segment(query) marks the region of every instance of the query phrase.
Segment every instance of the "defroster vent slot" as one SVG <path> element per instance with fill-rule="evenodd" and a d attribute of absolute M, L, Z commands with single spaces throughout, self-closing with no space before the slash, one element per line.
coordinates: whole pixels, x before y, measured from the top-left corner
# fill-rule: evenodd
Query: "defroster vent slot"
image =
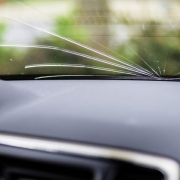
<path fill-rule="evenodd" d="M 26 160 L 11 158 L 5 158 L 0 157 L 1 161 L 0 162 L 0 180 L 93 180 L 93 171 L 89 168 L 90 169 L 83 167 L 76 165 L 78 166 L 73 166 L 65 164 L 55 164 L 44 162 L 39 162 Z"/>

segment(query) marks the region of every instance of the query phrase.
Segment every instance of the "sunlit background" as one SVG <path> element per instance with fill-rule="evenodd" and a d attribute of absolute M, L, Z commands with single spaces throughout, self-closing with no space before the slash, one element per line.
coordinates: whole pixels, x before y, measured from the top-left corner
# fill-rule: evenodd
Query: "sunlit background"
<path fill-rule="evenodd" d="M 180 76 L 180 0 L 0 0 L 0 75 L 29 75 L 33 74 L 41 76 L 48 75 L 113 75 L 124 76 L 124 75 L 156 77 L 171 76 Z"/>

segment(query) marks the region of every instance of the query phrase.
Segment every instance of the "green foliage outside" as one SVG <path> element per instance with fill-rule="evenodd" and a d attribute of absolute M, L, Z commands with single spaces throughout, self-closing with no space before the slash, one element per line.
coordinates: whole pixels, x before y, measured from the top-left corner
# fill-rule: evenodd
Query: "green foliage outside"
<path fill-rule="evenodd" d="M 137 35 L 131 35 L 126 40 L 116 44 L 116 46 L 108 45 L 105 47 L 94 45 L 93 40 L 96 38 L 91 36 L 91 31 L 90 26 L 75 25 L 76 20 L 75 11 L 65 16 L 57 17 L 55 21 L 55 27 L 52 31 L 56 34 L 80 43 L 87 45 L 114 57 L 132 65 L 139 66 L 151 72 L 155 75 L 166 76 L 177 75 L 180 71 L 180 30 L 176 28 L 165 28 L 158 22 L 143 22 L 144 26 L 139 25 L 139 29 L 134 32 L 132 28 L 133 34 L 137 33 Z M 60 50 L 64 49 L 75 52 L 107 60 L 111 62 L 116 62 L 111 59 L 104 57 L 63 39 L 49 35 L 39 38 L 35 42 L 36 45 L 41 45 L 52 46 L 61 49 L 59 50 L 32 48 L 12 48 L 0 47 L 0 73 L 3 74 L 107 74 L 105 73 L 118 75 L 117 73 L 81 68 L 63 68 L 57 67 L 26 69 L 24 67 L 29 64 L 51 63 L 82 64 L 92 66 L 97 66 L 107 68 L 112 68 L 118 70 L 123 70 L 117 67 L 90 60 L 86 58 L 62 51 Z M 4 24 L 0 24 L 0 42 L 3 43 L 3 38 L 7 29 Z M 122 24 L 127 27 L 132 22 L 123 16 L 120 18 Z M 108 37 L 104 37 L 108 42 Z"/>
<path fill-rule="evenodd" d="M 118 46 L 117 52 L 131 61 L 136 63 L 142 67 L 147 69 L 152 72 L 156 72 L 160 75 L 172 75 L 172 76 L 180 72 L 180 39 L 179 34 L 180 36 L 180 30 L 170 30 L 167 35 L 167 31 L 163 31 L 163 29 L 156 28 L 158 27 L 156 26 L 147 26 L 145 30 L 141 30 L 140 35 L 142 36 L 140 37 L 134 37 L 130 38 L 127 42 L 123 44 Z"/>

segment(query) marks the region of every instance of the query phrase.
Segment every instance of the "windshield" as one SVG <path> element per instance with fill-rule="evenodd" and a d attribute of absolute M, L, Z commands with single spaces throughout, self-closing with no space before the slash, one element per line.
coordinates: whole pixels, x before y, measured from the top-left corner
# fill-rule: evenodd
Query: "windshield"
<path fill-rule="evenodd" d="M 52 77 L 78 77 L 82 76 L 87 77 L 109 76 L 120 77 L 146 77 L 155 79 L 172 78 L 179 77 L 180 73 L 180 0 L 0 0 L 0 76 L 11 76 L 15 75 L 26 76 L 32 76 L 36 79 L 40 79 Z"/>

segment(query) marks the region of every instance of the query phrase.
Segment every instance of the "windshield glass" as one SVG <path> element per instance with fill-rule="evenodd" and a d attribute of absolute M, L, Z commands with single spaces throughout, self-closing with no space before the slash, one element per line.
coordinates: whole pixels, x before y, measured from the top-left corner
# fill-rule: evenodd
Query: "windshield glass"
<path fill-rule="evenodd" d="M 132 77 L 148 77 L 156 79 L 179 77 L 180 73 L 180 0 L 0 0 L 0 76 L 6 76 L 19 75 L 23 76 L 32 75 L 37 79 L 52 77 L 81 76 L 116 76 L 121 77 L 125 76 Z"/>

